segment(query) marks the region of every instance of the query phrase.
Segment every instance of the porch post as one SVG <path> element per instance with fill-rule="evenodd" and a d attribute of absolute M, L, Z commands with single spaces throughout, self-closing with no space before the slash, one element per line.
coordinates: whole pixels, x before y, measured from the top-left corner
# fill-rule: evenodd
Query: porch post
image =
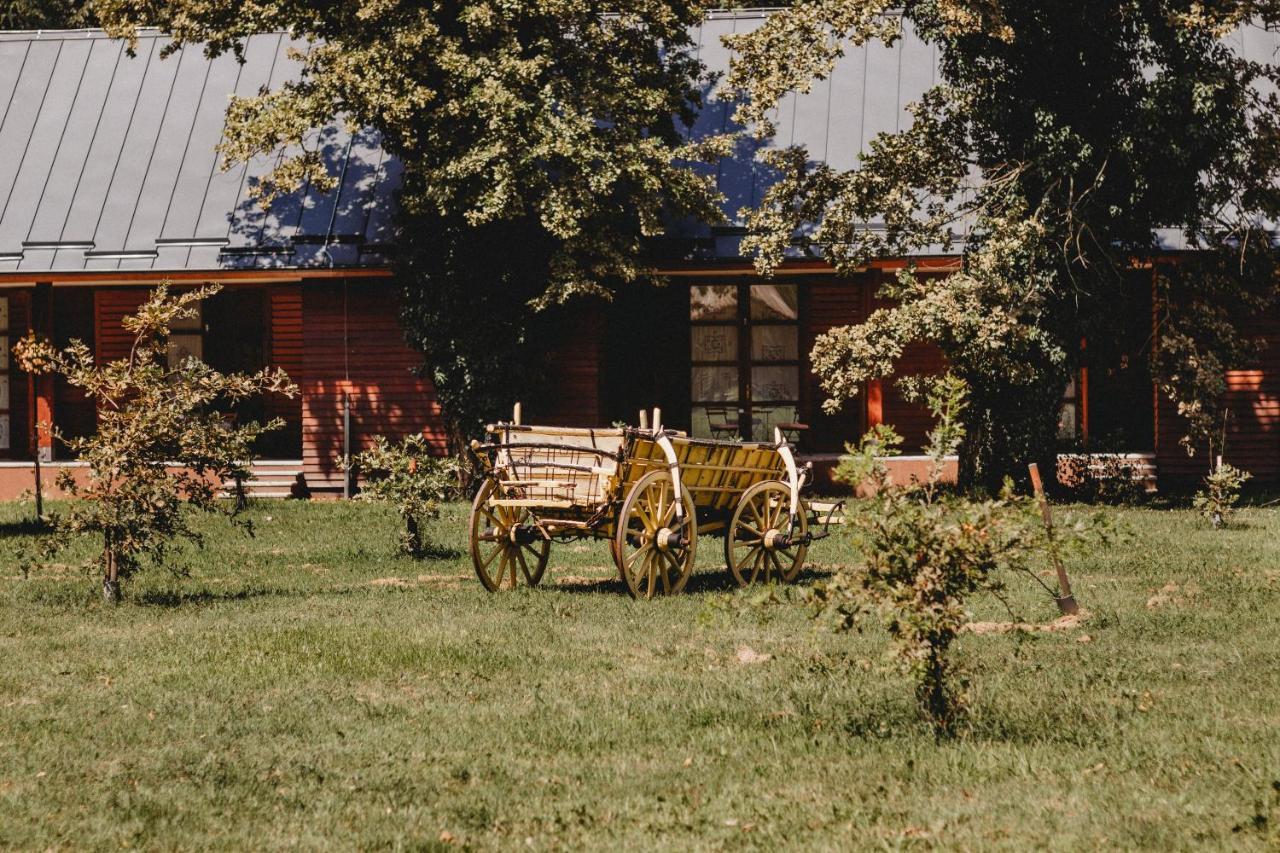
<path fill-rule="evenodd" d="M 54 422 L 55 410 L 54 401 L 55 378 L 51 373 L 38 376 L 31 377 L 33 404 L 30 409 L 30 431 L 33 455 L 41 462 L 51 462 L 53 458 L 53 438 L 50 427 Z M 53 289 L 51 283 L 36 283 L 31 304 L 31 327 L 36 334 L 53 342 L 54 338 L 53 317 Z"/>

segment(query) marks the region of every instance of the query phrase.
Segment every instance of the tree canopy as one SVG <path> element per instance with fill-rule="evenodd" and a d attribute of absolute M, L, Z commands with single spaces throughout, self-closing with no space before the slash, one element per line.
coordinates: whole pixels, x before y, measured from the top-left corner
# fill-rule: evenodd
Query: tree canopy
<path fill-rule="evenodd" d="M 692 122 L 710 85 L 693 53 L 690 30 L 701 18 L 701 5 L 687 0 L 642 0 L 624 5 L 578 0 L 471 0 L 426 4 L 404 0 L 292 3 L 193 0 L 98 0 L 97 9 L 109 33 L 132 39 L 141 25 L 160 26 L 179 45 L 201 42 L 210 54 L 240 50 L 244 36 L 266 30 L 283 30 L 302 40 L 300 77 L 252 97 L 232 100 L 223 154 L 231 161 L 279 151 L 291 152 L 260 187 L 265 198 L 307 180 L 322 187 L 332 183 L 315 141 L 315 131 L 339 116 L 353 126 L 375 127 L 405 167 L 397 243 L 408 338 L 419 347 L 458 439 L 506 408 L 536 377 L 539 329 L 548 321 L 528 310 L 584 294 L 606 294 L 618 284 L 652 277 L 651 240 L 676 218 L 718 219 L 718 197 L 710 179 L 687 167 L 689 159 L 704 156 L 717 142 L 687 145 L 680 125 Z"/>
<path fill-rule="evenodd" d="M 880 0 L 807 0 L 775 14 L 758 30 L 732 38 L 737 53 L 728 83 L 742 98 L 739 119 L 768 134 L 768 111 L 788 91 L 805 90 L 828 73 L 848 45 L 899 38 L 904 22 L 941 51 L 942 80 L 913 106 L 914 122 L 901 132 L 880 134 L 849 172 L 813 163 L 802 148 L 764 154 L 783 175 L 757 210 L 747 212 L 750 248 L 765 273 L 775 269 L 796 239 L 849 273 L 873 258 L 931 250 L 964 239 L 962 269 L 944 279 L 927 279 L 907 270 L 885 289 L 897 301 L 857 326 L 838 328 L 819 340 L 812 357 L 835 407 L 870 379 L 893 375 L 898 355 L 911 341 L 934 341 L 973 389 L 961 474 L 967 481 L 992 485 L 1053 453 L 1058 400 L 1086 340 L 1095 352 L 1117 339 L 1117 306 L 1154 294 L 1159 338 L 1149 359 L 1158 385 L 1189 419 L 1192 440 L 1214 424 L 1226 367 L 1246 358 L 1251 344 L 1239 331 L 1243 315 L 1263 308 L 1274 291 L 1276 259 L 1266 222 L 1276 215 L 1279 142 L 1274 63 L 1248 59 L 1224 37 L 1247 25 L 1277 20 L 1271 4 L 1164 0 L 1085 0 L 1071 4 L 976 0 L 891 3 Z M 1171 229 L 1193 253 L 1171 259 L 1159 229 Z M 799 238 L 804 223 L 819 225 Z"/>

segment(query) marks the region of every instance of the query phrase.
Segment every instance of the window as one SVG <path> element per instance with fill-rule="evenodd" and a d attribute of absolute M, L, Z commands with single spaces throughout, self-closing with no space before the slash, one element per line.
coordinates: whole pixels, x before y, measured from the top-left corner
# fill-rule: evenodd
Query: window
<path fill-rule="evenodd" d="M 691 344 L 692 432 L 700 437 L 772 440 L 775 426 L 798 420 L 800 395 L 799 292 L 795 284 L 774 283 L 766 284 L 694 285 L 690 293 Z"/>

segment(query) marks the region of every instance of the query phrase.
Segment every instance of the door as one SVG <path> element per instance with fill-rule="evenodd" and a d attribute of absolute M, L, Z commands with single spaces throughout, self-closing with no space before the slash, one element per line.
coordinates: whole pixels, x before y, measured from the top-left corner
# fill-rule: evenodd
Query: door
<path fill-rule="evenodd" d="M 772 439 L 775 426 L 798 421 L 800 400 L 799 291 L 793 283 L 695 285 L 690 289 L 692 425 L 693 436 L 767 441 Z"/>

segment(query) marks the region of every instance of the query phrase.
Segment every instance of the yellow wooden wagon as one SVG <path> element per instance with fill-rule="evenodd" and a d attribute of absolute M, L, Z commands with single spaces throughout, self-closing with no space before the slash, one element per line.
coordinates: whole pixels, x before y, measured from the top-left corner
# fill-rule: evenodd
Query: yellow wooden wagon
<path fill-rule="evenodd" d="M 801 494 L 810 469 L 798 466 L 791 447 L 777 431 L 773 443 L 698 439 L 662 427 L 658 409 L 650 419 L 642 413 L 641 426 L 593 429 L 522 425 L 517 404 L 514 420 L 487 426 L 489 442 L 471 444 L 486 472 L 474 501 L 470 518 L 470 552 L 479 579 L 492 592 L 521 578 L 532 587 L 542 579 L 553 542 L 587 538 L 607 539 L 620 574 L 634 598 L 681 591 L 693 571 L 700 535 L 723 534 L 726 567 L 738 585 L 794 580 L 802 569 L 810 542 L 825 535 L 835 510 L 826 506 L 827 517 L 819 520 Z"/>

